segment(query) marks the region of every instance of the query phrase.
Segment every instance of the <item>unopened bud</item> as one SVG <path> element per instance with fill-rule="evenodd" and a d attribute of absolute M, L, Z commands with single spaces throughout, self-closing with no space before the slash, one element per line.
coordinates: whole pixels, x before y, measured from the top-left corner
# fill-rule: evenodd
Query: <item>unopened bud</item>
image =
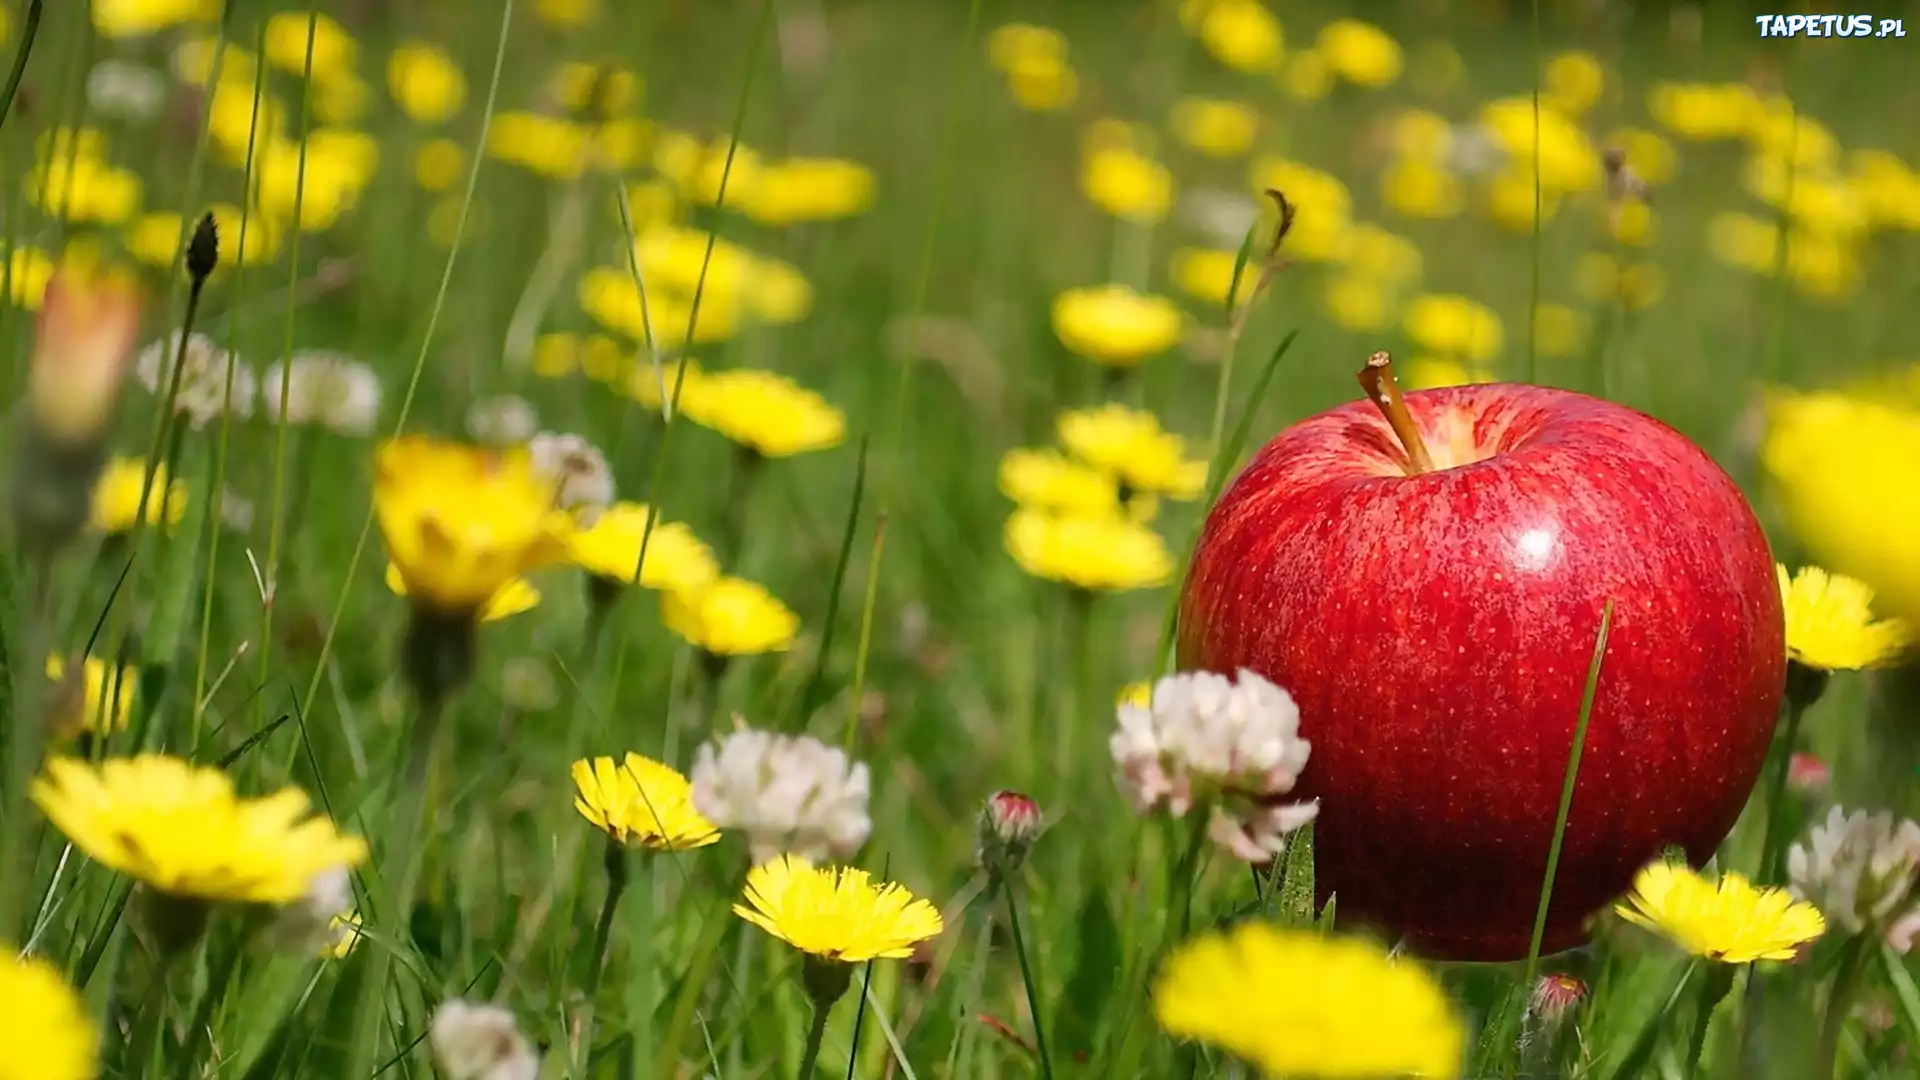
<path fill-rule="evenodd" d="M 116 274 L 79 275 L 62 270 L 48 282 L 36 324 L 36 337 L 29 375 L 29 404 L 36 435 L 54 445 L 66 448 L 91 444 L 100 437 L 117 403 L 140 318 L 141 300 L 133 280 Z"/>
<path fill-rule="evenodd" d="M 996 871 L 1010 873 L 1019 867 L 1041 830 L 1042 816 L 1036 803 L 1026 795 L 1010 790 L 1001 790 L 992 795 L 984 806 L 980 820 L 980 856 L 983 863 Z"/>
<path fill-rule="evenodd" d="M 1550 1029 L 1556 1027 L 1584 1002 L 1588 995 L 1588 986 L 1581 980 L 1565 973 L 1555 973 L 1540 977 L 1532 990 L 1528 1011 L 1529 1018 L 1539 1025 Z"/>
<path fill-rule="evenodd" d="M 1803 794 L 1815 794 L 1825 790 L 1828 786 L 1831 778 L 1829 766 L 1819 757 L 1809 753 L 1797 752 L 1792 754 L 1788 764 L 1787 781 L 1790 789 Z"/>
<path fill-rule="evenodd" d="M 195 283 L 202 282 L 213 273 L 218 264 L 219 248 L 217 223 L 212 212 L 208 212 L 198 222 L 188 244 L 186 255 L 186 267 L 191 278 Z"/>

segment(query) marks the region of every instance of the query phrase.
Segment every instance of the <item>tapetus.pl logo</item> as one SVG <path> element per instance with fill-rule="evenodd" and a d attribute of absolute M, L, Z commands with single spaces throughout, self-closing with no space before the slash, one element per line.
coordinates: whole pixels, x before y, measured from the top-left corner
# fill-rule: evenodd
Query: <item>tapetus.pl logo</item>
<path fill-rule="evenodd" d="M 1865 14 L 1844 15 L 1836 14 L 1808 15 L 1765 14 L 1755 16 L 1760 38 L 1813 38 L 1836 37 L 1877 38 L 1903 38 L 1905 34 L 1902 18 L 1880 18 Z"/>

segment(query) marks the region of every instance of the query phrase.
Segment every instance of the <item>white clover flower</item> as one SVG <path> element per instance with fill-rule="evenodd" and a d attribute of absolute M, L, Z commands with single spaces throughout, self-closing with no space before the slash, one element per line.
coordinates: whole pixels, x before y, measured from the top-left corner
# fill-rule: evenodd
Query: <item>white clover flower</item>
<path fill-rule="evenodd" d="M 283 392 L 285 396 L 285 419 L 288 424 L 315 424 L 350 437 L 370 434 L 378 418 L 383 392 L 379 377 L 370 366 L 335 352 L 305 351 L 294 354 L 284 366 L 278 363 L 267 367 L 262 384 L 262 409 L 269 421 L 280 421 Z"/>
<path fill-rule="evenodd" d="M 693 805 L 719 828 L 745 832 L 756 865 L 786 852 L 813 861 L 848 858 L 864 844 L 872 829 L 868 812 L 870 777 L 866 764 L 852 762 L 844 752 L 809 736 L 787 736 L 743 727 L 700 748 L 690 776 Z"/>
<path fill-rule="evenodd" d="M 530 441 L 529 449 L 534 467 L 559 483 L 558 505 L 560 509 L 582 513 L 589 521 L 613 502 L 615 494 L 612 472 L 603 454 L 582 435 L 541 432 Z"/>
<path fill-rule="evenodd" d="M 532 1045 L 520 1031 L 511 1012 L 495 1005 L 476 1005 L 454 998 L 437 1007 L 430 1022 L 429 1039 L 439 1066 L 449 1080 L 537 1080 L 541 1063 Z"/>
<path fill-rule="evenodd" d="M 1266 862 L 1284 850 L 1286 835 L 1315 819 L 1318 802 L 1281 803 L 1276 800 L 1293 789 L 1309 758 L 1310 744 L 1298 736 L 1299 713 L 1289 693 L 1251 671 L 1241 670 L 1235 679 L 1208 672 L 1181 673 L 1159 680 L 1147 705 L 1120 704 L 1117 730 L 1109 742 L 1120 787 L 1141 814 L 1161 808 L 1177 819 L 1200 805 L 1209 811 L 1208 836 L 1238 857 L 1249 862 Z"/>
<path fill-rule="evenodd" d="M 141 64 L 117 59 L 107 59 L 95 64 L 88 74 L 86 85 L 86 97 L 90 111 L 121 120 L 144 122 L 158 115 L 164 103 L 166 91 L 166 80 L 157 72 Z"/>
<path fill-rule="evenodd" d="M 1911 945 L 1920 909 L 1913 892 L 1920 873 L 1920 824 L 1885 812 L 1854 811 L 1851 815 L 1836 805 L 1823 824 L 1814 826 L 1805 844 L 1795 843 L 1788 852 L 1788 870 L 1792 894 L 1817 906 L 1829 921 L 1854 934 L 1870 931 L 1886 935 L 1891 945 L 1903 952 Z"/>
<path fill-rule="evenodd" d="M 508 394 L 473 403 L 467 414 L 466 427 L 469 435 L 480 443 L 500 447 L 521 445 L 530 440 L 538 429 L 538 416 L 533 406 L 522 397 Z"/>
<path fill-rule="evenodd" d="M 351 943 L 353 929 L 343 920 L 354 909 L 350 873 L 344 865 L 321 872 L 313 879 L 306 894 L 299 902 L 282 907 L 277 913 L 270 932 L 271 942 L 282 950 L 301 955 L 344 953 Z"/>
<path fill-rule="evenodd" d="M 173 411 L 188 418 L 189 424 L 197 430 L 227 412 L 239 420 L 251 416 L 255 394 L 256 376 L 251 368 L 202 334 L 195 333 L 187 339 Z M 177 331 L 150 345 L 138 355 L 135 365 L 136 378 L 150 392 L 162 398 L 171 393 L 174 358 L 179 352 L 180 336 Z"/>

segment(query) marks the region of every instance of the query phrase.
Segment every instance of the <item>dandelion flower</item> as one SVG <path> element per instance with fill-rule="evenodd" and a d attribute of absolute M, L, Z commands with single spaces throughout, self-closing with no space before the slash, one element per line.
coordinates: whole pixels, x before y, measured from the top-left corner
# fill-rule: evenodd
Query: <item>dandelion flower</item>
<path fill-rule="evenodd" d="M 1113 284 L 1068 290 L 1055 298 L 1052 311 L 1052 324 L 1058 338 L 1069 351 L 1092 361 L 1116 367 L 1130 367 L 1169 349 L 1179 341 L 1183 330 L 1181 311 L 1173 302 L 1161 296 L 1139 293 L 1124 285 Z"/>
<path fill-rule="evenodd" d="M 1055 450 L 1015 449 L 1004 455 L 999 470 L 999 486 L 1002 493 L 1020 505 L 1053 512 L 1094 516 L 1118 511 L 1119 497 L 1114 478 L 1100 469 L 1068 458 Z"/>
<path fill-rule="evenodd" d="M 942 917 L 932 904 L 894 883 L 875 884 L 865 871 L 852 868 L 815 868 L 809 861 L 789 854 L 756 866 L 748 876 L 742 903 L 733 905 L 736 914 L 811 957 L 851 964 L 879 958 L 910 957 L 915 944 L 937 937 L 943 930 Z"/>
<path fill-rule="evenodd" d="M 734 577 L 718 577 L 694 588 L 664 593 L 662 600 L 662 620 L 670 630 L 706 652 L 716 656 L 734 656 L 786 651 L 799 631 L 799 617 L 760 584 Z"/>
<path fill-rule="evenodd" d="M 786 851 L 806 860 L 850 857 L 865 843 L 873 828 L 869 815 L 870 775 L 866 764 L 852 761 L 843 751 L 811 737 L 782 735 L 744 727 L 700 747 L 691 774 L 691 798 L 694 808 L 721 829 L 744 832 L 755 863 L 763 863 Z"/>
<path fill-rule="evenodd" d="M 1244 265 L 1240 265 L 1237 249 L 1203 249 L 1181 248 L 1172 255 L 1169 273 L 1177 286 L 1191 297 L 1210 304 L 1225 305 L 1230 290 L 1235 291 L 1233 302 L 1237 305 L 1249 296 L 1260 275 L 1259 267 L 1251 261 Z M 1240 266 L 1237 286 L 1234 278 L 1236 266 Z"/>
<path fill-rule="evenodd" d="M 1164 165 L 1131 148 L 1107 147 L 1095 150 L 1083 163 L 1081 186 L 1088 199 L 1103 211 L 1115 217 L 1134 222 L 1153 223 L 1165 217 L 1173 201 L 1173 176 Z"/>
<path fill-rule="evenodd" d="M 395 48 L 389 59 L 387 71 L 389 89 L 395 101 L 410 118 L 419 123 L 428 124 L 443 122 L 458 112 L 465 100 L 466 86 L 464 75 L 458 66 L 441 47 L 428 43 L 415 41 L 401 44 Z"/>
<path fill-rule="evenodd" d="M 1245 154 L 1250 148 L 1259 130 L 1259 117 L 1252 107 L 1242 102 L 1218 98 L 1186 97 L 1176 103 L 1169 124 L 1184 143 L 1199 152 L 1215 158 L 1232 158 Z"/>
<path fill-rule="evenodd" d="M 1153 686 L 1151 682 L 1143 680 L 1127 684 L 1117 694 L 1116 705 L 1122 707 L 1130 706 L 1143 709 L 1149 708 Z"/>
<path fill-rule="evenodd" d="M 150 392 L 162 398 L 174 390 L 174 360 L 180 359 L 177 393 L 172 400 L 175 413 L 187 417 L 189 424 L 197 430 L 226 413 L 241 419 L 251 415 L 254 403 L 256 379 L 253 369 L 237 357 L 218 347 L 211 338 L 197 332 L 189 337 L 183 354 L 180 348 L 180 336 L 177 331 L 160 341 L 152 343 L 137 356 L 134 367 L 137 380 Z"/>
<path fill-rule="evenodd" d="M 302 898 L 319 874 L 363 861 L 368 851 L 360 838 L 344 836 L 324 816 L 309 816 L 309 797 L 292 787 L 261 798 L 238 797 L 226 773 L 158 753 L 110 759 L 95 765 L 67 758 L 52 759 L 32 788 L 32 798 L 57 828 L 94 860 L 167 895 L 210 901 L 285 904 Z"/>
<path fill-rule="evenodd" d="M 681 407 L 687 418 L 767 457 L 784 457 L 836 447 L 845 437 L 845 416 L 818 394 L 772 372 L 749 369 L 735 369 L 706 375 L 681 387 Z"/>
<path fill-rule="evenodd" d="M 631 752 L 621 763 L 608 756 L 574 762 L 571 773 L 577 792 L 574 807 L 583 817 L 621 844 L 667 851 L 689 850 L 718 842 L 719 830 L 693 806 L 689 781 L 672 767 Z"/>
<path fill-rule="evenodd" d="M 148 463 L 143 459 L 116 457 L 109 461 L 95 482 L 91 510 L 91 526 L 100 532 L 110 535 L 131 531 L 139 517 L 143 492 L 146 497 L 145 522 L 150 525 L 165 522 L 169 527 L 178 525 L 184 514 L 188 495 L 186 482 L 171 479 L 164 462 L 156 466 L 149 491 L 146 473 Z"/>
<path fill-rule="evenodd" d="M 357 437 L 371 433 L 377 421 L 383 390 L 378 376 L 371 367 L 338 353 L 311 350 L 295 353 L 284 365 L 277 363 L 268 367 L 263 376 L 261 399 L 267 419 L 280 423 L 284 396 L 284 420 L 288 424 L 321 426 L 340 434 Z"/>
<path fill-rule="evenodd" d="M 414 157 L 414 180 L 424 191 L 443 192 L 452 188 L 461 179 L 465 165 L 465 153 L 456 141 L 440 137 L 422 144 Z"/>
<path fill-rule="evenodd" d="M 1065 109 L 1077 100 L 1078 78 L 1072 67 L 1060 59 L 1039 55 L 1019 57 L 1007 73 L 1008 88 L 1015 102 L 1020 108 L 1035 112 L 1051 112 Z"/>
<path fill-rule="evenodd" d="M 1404 381 L 1408 389 L 1420 390 L 1454 386 L 1490 383 L 1495 380 L 1489 370 L 1482 365 L 1436 356 L 1411 357 L 1405 364 Z"/>
<path fill-rule="evenodd" d="M 62 656 L 56 654 L 49 656 L 45 668 L 47 679 L 56 685 L 55 697 L 58 708 L 53 727 L 61 733 L 76 733 L 82 730 L 101 732 L 126 729 L 130 722 L 140 670 L 130 666 L 114 671 L 103 658 L 86 656 L 77 677 L 69 683 L 68 666 Z"/>
<path fill-rule="evenodd" d="M 307 72 L 310 56 L 311 70 L 317 75 L 347 72 L 352 68 L 357 50 L 357 42 L 337 21 L 322 12 L 281 12 L 268 18 L 265 33 L 264 55 L 271 64 L 295 75 Z"/>
<path fill-rule="evenodd" d="M 1873 591 L 1866 583 L 1809 566 L 1790 576 L 1785 566 L 1775 565 L 1785 613 L 1788 656 L 1792 661 L 1819 670 L 1856 670 L 1881 666 L 1900 657 L 1915 642 L 1913 627 L 1902 619 L 1876 619 L 1872 612 Z"/>
<path fill-rule="evenodd" d="M 1184 501 L 1198 496 L 1206 484 L 1207 462 L 1186 457 L 1186 440 L 1162 429 L 1153 413 L 1110 402 L 1101 406 L 1066 411 L 1057 418 L 1057 430 L 1062 445 L 1078 459 L 1117 478 L 1128 491 L 1161 494 Z"/>
<path fill-rule="evenodd" d="M 534 468 L 529 455 L 516 451 L 495 451 L 419 436 L 405 436 L 384 443 L 376 453 L 375 514 L 390 557 L 411 603 L 455 619 L 475 615 L 521 574 L 559 557 L 560 547 L 554 485 Z"/>
<path fill-rule="evenodd" d="M 538 606 L 542 598 L 538 589 L 523 576 L 509 580 L 478 609 L 477 620 L 483 623 L 493 622 L 526 612 Z M 398 566 L 390 562 L 385 572 L 384 583 L 394 595 L 404 599 L 409 596 L 404 578 Z"/>
<path fill-rule="evenodd" d="M 852 217 L 864 212 L 874 199 L 875 180 L 871 170 L 855 161 L 833 158 L 795 158 L 771 163 L 763 171 L 744 206 L 747 215 L 760 224 L 777 227 L 812 221 L 826 221 Z"/>
<path fill-rule="evenodd" d="M 1689 868 L 1658 860 L 1638 872 L 1626 902 L 1616 906 L 1616 913 L 1628 921 L 1658 934 L 1692 955 L 1730 964 L 1793 959 L 1801 947 L 1823 935 L 1827 926 L 1819 910 L 1809 903 L 1796 902 L 1786 890 L 1757 887 L 1738 874 L 1724 874 L 1718 882 L 1710 881 Z"/>
<path fill-rule="evenodd" d="M 436 1060 L 448 1080 L 537 1080 L 542 1063 L 534 1048 L 519 1029 L 512 1013 L 500 1006 L 471 1004 L 455 998 L 436 1007 L 430 1022 L 428 1038 Z"/>
<path fill-rule="evenodd" d="M 1355 1078 L 1410 1076 L 1452 1079 L 1460 1076 L 1467 1041 L 1461 1021 L 1438 981 L 1416 963 L 1396 958 L 1366 939 L 1326 936 L 1312 930 L 1287 930 L 1253 920 L 1224 931 L 1210 931 L 1177 947 L 1155 978 L 1152 995 L 1155 1018 L 1167 1033 L 1220 1047 L 1272 1076 Z"/>
<path fill-rule="evenodd" d="M 1160 534 L 1129 518 L 1109 516 L 1057 515 L 1024 506 L 1010 516 L 1004 530 L 1004 545 L 1017 564 L 1029 575 L 1091 591 L 1125 591 L 1164 584 L 1173 574 L 1173 558 Z"/>
<path fill-rule="evenodd" d="M 1284 47 L 1284 38 L 1280 22 L 1260 0 L 1184 0 L 1181 11 L 1182 21 L 1220 63 L 1245 73 L 1258 74 L 1273 70 L 1279 63 Z"/>
<path fill-rule="evenodd" d="M 1590 110 L 1600 99 L 1606 83 L 1605 72 L 1598 58 L 1583 50 L 1571 50 L 1557 55 L 1548 60 L 1543 72 L 1543 107 L 1550 107 L 1569 117 L 1578 117 Z"/>
<path fill-rule="evenodd" d="M 1787 867 L 1793 896 L 1815 904 L 1826 918 L 1852 935 L 1868 932 L 1885 935 L 1894 924 L 1920 915 L 1915 889 L 1920 873 L 1920 822 L 1897 818 L 1891 813 L 1847 812 L 1837 806 L 1830 809 L 1824 823 L 1814 826 L 1805 844 L 1795 843 L 1788 852 Z M 1899 949 L 1904 953 L 1911 942 L 1909 934 Z"/>
<path fill-rule="evenodd" d="M 1316 40 L 1313 52 L 1324 58 L 1330 71 L 1339 78 L 1359 87 L 1377 88 L 1389 85 L 1398 78 L 1403 64 L 1402 51 L 1397 42 L 1377 26 L 1354 19 L 1340 19 L 1324 27 Z"/>
<path fill-rule="evenodd" d="M 1242 670 L 1234 679 L 1208 672 L 1181 673 L 1158 681 L 1146 706 L 1124 701 L 1118 709 L 1119 728 L 1109 741 L 1119 783 L 1139 813 L 1162 807 L 1178 819 L 1197 806 L 1209 811 L 1209 836 L 1243 861 L 1267 862 L 1284 851 L 1286 835 L 1315 819 L 1318 803 L 1281 803 L 1276 800 L 1293 789 L 1310 756 L 1311 744 L 1298 736 L 1299 712 L 1289 693 L 1253 672 Z"/>
<path fill-rule="evenodd" d="M 1404 320 L 1408 336 L 1421 347 L 1444 354 L 1479 361 L 1487 361 L 1498 355 L 1503 341 L 1502 327 L 1498 316 L 1485 306 L 1463 296 L 1451 295 L 1425 295 L 1415 298 L 1408 306 Z"/>
<path fill-rule="evenodd" d="M 55 967 L 42 959 L 18 956 L 13 948 L 0 942 L 0 1016 L 5 1016 L 10 1034 L 4 1063 L 0 1063 L 0 1076 L 8 1080 L 92 1080 L 97 1074 L 98 1033 L 85 1014 L 81 997 L 67 985 Z"/>
<path fill-rule="evenodd" d="M 553 484 L 557 492 L 555 505 L 589 524 L 615 499 L 614 482 L 611 469 L 602 452 L 582 435 L 541 432 L 530 441 L 528 448 L 534 469 Z"/>
<path fill-rule="evenodd" d="M 645 504 L 623 502 L 610 505 L 590 526 L 570 531 L 565 538 L 569 562 L 597 577 L 619 583 L 631 583 L 675 593 L 698 591 L 719 577 L 718 565 L 710 548 L 684 524 L 654 521 L 650 534 L 647 528 L 649 509 Z M 645 566 L 640 565 L 643 538 L 646 552 Z"/>

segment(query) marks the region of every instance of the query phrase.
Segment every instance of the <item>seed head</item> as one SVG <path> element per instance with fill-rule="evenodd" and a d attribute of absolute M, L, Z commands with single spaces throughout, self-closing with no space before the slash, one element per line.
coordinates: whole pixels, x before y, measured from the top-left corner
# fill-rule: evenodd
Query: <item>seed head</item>
<path fill-rule="evenodd" d="M 219 257 L 218 227 L 213 213 L 209 211 L 199 220 L 189 241 L 186 254 L 186 266 L 192 281 L 197 285 L 210 276 L 218 265 Z"/>

